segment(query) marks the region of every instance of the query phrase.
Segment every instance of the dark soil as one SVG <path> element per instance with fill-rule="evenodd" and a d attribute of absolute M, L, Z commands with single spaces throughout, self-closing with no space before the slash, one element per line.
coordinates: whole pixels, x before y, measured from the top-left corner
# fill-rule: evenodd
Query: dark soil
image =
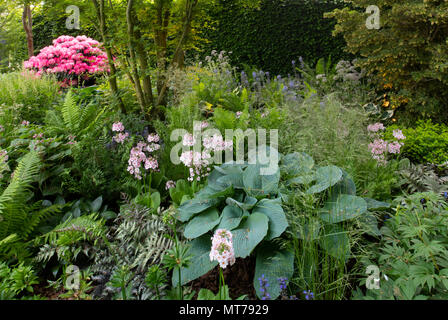
<path fill-rule="evenodd" d="M 225 284 L 229 287 L 231 299 L 236 299 L 246 294 L 248 298 L 252 300 L 256 299 L 256 294 L 253 285 L 253 280 L 255 272 L 255 260 L 253 257 L 244 259 L 238 258 L 233 266 L 226 268 L 223 273 L 225 280 Z M 211 290 L 215 294 L 217 294 L 219 289 L 219 267 L 217 267 L 198 279 L 192 281 L 192 287 L 194 291 L 198 292 L 203 288 Z"/>

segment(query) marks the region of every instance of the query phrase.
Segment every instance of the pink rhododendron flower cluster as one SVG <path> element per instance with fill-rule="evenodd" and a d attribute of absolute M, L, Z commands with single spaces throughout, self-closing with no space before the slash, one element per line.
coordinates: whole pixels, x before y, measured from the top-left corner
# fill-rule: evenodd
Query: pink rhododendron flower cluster
<path fill-rule="evenodd" d="M 385 130 L 386 129 L 382 123 L 376 123 L 368 126 L 367 130 L 372 133 L 377 137 L 373 142 L 369 144 L 369 149 L 372 155 L 372 158 L 378 161 L 379 164 L 384 165 L 387 163 L 386 157 L 388 153 L 397 155 L 401 153 L 401 148 L 404 144 L 399 141 L 406 139 L 401 130 L 398 129 L 393 131 L 393 135 L 396 141 L 385 141 L 382 137 L 382 133 L 378 132 L 381 130 Z"/>
<path fill-rule="evenodd" d="M 120 122 L 118 122 L 113 124 L 112 129 L 113 132 L 117 132 L 117 135 L 113 137 L 113 140 L 117 143 L 121 143 L 121 144 L 129 137 L 129 133 L 126 132 L 126 133 L 123 132 L 125 129 L 124 125 Z"/>
<path fill-rule="evenodd" d="M 220 152 L 233 148 L 233 141 L 228 142 L 223 139 L 221 135 L 215 134 L 216 135 L 205 137 L 202 141 L 202 151 L 185 151 L 180 155 L 180 160 L 189 170 L 190 175 L 187 181 L 199 181 L 203 178 L 209 175 L 212 156 L 211 152 Z M 200 139 L 189 133 L 184 135 L 182 143 L 186 147 L 193 147 Z M 204 128 L 208 126 L 203 122 L 200 128 Z"/>
<path fill-rule="evenodd" d="M 27 126 L 31 123 L 30 122 L 25 120 L 23 121 L 22 121 L 21 125 L 26 126 Z"/>
<path fill-rule="evenodd" d="M 43 48 L 37 56 L 32 57 L 27 61 L 24 62 L 24 68 L 31 70 L 36 71 L 36 75 L 49 74 L 53 74 L 57 76 L 58 80 L 62 81 L 65 86 L 78 84 L 78 78 L 80 77 L 85 81 L 89 80 L 92 76 L 100 74 L 109 71 L 106 54 L 99 48 L 99 42 L 85 36 L 79 36 L 75 37 L 69 36 L 61 36 L 53 41 L 53 45 Z"/>
<path fill-rule="evenodd" d="M 212 245 L 210 253 L 210 261 L 218 261 L 221 268 L 225 269 L 228 265 L 232 265 L 236 262 L 234 251 L 232 237 L 232 233 L 225 229 L 217 229 L 212 239 Z"/>
<path fill-rule="evenodd" d="M 150 134 L 147 139 L 148 143 L 144 142 L 139 142 L 136 147 L 132 148 L 130 152 L 130 157 L 128 163 L 129 165 L 127 170 L 131 174 L 135 176 L 138 180 L 142 180 L 142 170 L 149 170 L 158 171 L 158 161 L 151 154 L 151 153 L 160 149 L 160 145 L 158 143 L 160 139 L 157 134 Z"/>

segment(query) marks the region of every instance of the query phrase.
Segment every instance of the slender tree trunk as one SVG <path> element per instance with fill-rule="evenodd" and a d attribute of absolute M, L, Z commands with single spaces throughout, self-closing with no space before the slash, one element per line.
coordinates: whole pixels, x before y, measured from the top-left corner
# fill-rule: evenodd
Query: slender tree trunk
<path fill-rule="evenodd" d="M 126 110 L 122 100 L 118 93 L 118 86 L 116 78 L 117 76 L 117 72 L 112 53 L 110 45 L 107 38 L 106 32 L 106 25 L 104 9 L 104 0 L 92 0 L 95 8 L 98 21 L 99 25 L 99 30 L 107 56 L 110 69 L 110 74 L 108 80 L 112 93 L 117 100 L 120 108 L 123 113 L 126 114 Z"/>
<path fill-rule="evenodd" d="M 22 17 L 22 22 L 26 35 L 27 41 L 28 55 L 30 59 L 34 54 L 34 44 L 32 28 L 32 17 L 31 8 L 29 4 L 25 2 Z"/>
<path fill-rule="evenodd" d="M 186 10 L 184 20 L 184 26 L 175 51 L 173 57 L 172 64 L 177 64 L 178 66 L 182 63 L 183 65 L 183 47 L 191 30 L 191 25 L 194 15 L 194 10 L 197 5 L 198 0 L 186 0 Z M 167 93 L 168 85 L 167 81 L 165 81 L 159 93 L 157 105 L 161 105 L 161 104 L 166 98 Z"/>
<path fill-rule="evenodd" d="M 146 112 L 145 107 L 147 106 L 141 85 L 139 73 L 138 74 L 137 61 L 135 52 L 135 48 L 134 41 L 135 43 L 134 26 L 133 8 L 134 0 L 128 0 L 128 3 L 126 12 L 128 31 L 127 29 L 128 35 L 128 40 L 130 59 L 131 73 L 134 80 L 134 85 L 138 101 L 140 105 L 142 112 L 146 117 Z"/>

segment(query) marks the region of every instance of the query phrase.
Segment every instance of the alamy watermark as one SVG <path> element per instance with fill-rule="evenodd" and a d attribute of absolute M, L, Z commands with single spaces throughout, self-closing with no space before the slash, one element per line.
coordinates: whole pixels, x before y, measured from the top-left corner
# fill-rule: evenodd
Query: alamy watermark
<path fill-rule="evenodd" d="M 366 13 L 370 14 L 366 21 L 366 25 L 367 29 L 371 30 L 372 29 L 376 29 L 376 30 L 380 29 L 380 10 L 378 6 L 374 5 L 367 6 Z"/>
<path fill-rule="evenodd" d="M 79 267 L 75 265 L 70 265 L 66 268 L 65 273 L 67 276 L 65 283 L 65 286 L 66 290 L 79 290 L 80 286 L 80 278 L 81 276 Z"/>
<path fill-rule="evenodd" d="M 67 16 L 66 24 L 66 28 L 70 30 L 74 29 L 79 30 L 80 28 L 80 8 L 74 5 L 71 5 L 66 8 L 66 12 L 67 14 L 71 13 L 71 14 L 68 18 Z"/>

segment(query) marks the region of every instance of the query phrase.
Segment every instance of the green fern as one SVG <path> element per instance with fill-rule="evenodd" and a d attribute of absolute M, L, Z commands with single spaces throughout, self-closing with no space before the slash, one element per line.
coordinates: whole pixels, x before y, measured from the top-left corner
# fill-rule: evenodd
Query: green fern
<path fill-rule="evenodd" d="M 101 122 L 100 120 L 106 111 L 106 107 L 100 110 L 96 104 L 91 103 L 85 106 L 78 105 L 72 91 L 68 91 L 61 108 L 49 110 L 46 115 L 46 123 L 48 127 L 48 131 L 55 134 L 70 134 L 74 136 L 80 136 L 97 128 Z"/>
<path fill-rule="evenodd" d="M 39 171 L 41 163 L 38 154 L 35 152 L 30 152 L 21 159 L 15 171 L 13 177 L 9 186 L 5 189 L 0 197 L 0 215 L 1 219 L 0 224 L 0 239 L 3 239 L 13 233 L 16 233 L 21 236 L 26 236 L 28 229 L 26 225 L 26 221 L 28 217 L 26 203 L 30 195 L 31 185 Z"/>
<path fill-rule="evenodd" d="M 55 214 L 61 211 L 63 205 L 58 205 L 42 208 L 42 202 L 38 201 L 31 205 L 26 204 L 32 196 L 32 183 L 35 181 L 41 167 L 41 162 L 37 152 L 30 152 L 20 160 L 10 183 L 0 197 L 0 256 L 6 256 L 25 257 L 29 255 L 26 249 L 26 243 L 39 224 Z"/>

